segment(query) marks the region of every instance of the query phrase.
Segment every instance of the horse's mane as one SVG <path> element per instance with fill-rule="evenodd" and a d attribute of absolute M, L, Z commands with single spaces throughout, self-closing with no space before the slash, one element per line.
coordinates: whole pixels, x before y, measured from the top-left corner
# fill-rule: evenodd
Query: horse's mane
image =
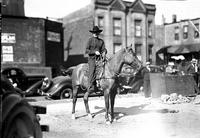
<path fill-rule="evenodd" d="M 109 61 L 113 59 L 115 57 L 117 56 L 115 55 L 118 55 L 122 53 L 122 51 L 123 53 L 125 48 L 122 48 L 110 57 L 106 60 Z"/>

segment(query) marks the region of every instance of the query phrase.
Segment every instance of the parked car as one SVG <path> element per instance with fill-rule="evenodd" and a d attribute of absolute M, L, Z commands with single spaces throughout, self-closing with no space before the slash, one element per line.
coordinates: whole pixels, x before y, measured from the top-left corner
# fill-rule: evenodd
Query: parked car
<path fill-rule="evenodd" d="M 159 73 L 164 72 L 164 67 L 163 66 L 153 65 L 148 66 L 150 67 L 151 73 Z"/>
<path fill-rule="evenodd" d="M 76 66 L 72 66 L 66 69 L 62 69 L 61 71 L 63 76 L 67 76 L 67 75 L 71 77 L 73 70 Z"/>
<path fill-rule="evenodd" d="M 26 102 L 22 96 L 21 98 L 21 93 L 18 93 L 9 80 L 5 77 L 1 75 L 1 85 L 0 94 L 1 98 L 0 102 L 1 108 L 0 106 L 0 111 L 1 125 L 0 130 L 2 138 L 19 137 L 27 137 L 32 138 L 30 137 L 38 138 L 42 138 L 42 133 L 41 128 L 38 117 L 35 113 L 35 111 L 27 101 Z"/>
<path fill-rule="evenodd" d="M 52 79 L 46 78 L 45 78 L 42 83 L 41 81 L 41 86 L 39 90 L 38 91 L 40 95 L 44 95 L 50 97 L 48 98 L 57 99 L 61 99 L 72 98 L 72 82 L 70 77 L 68 76 L 57 76 Z"/>
<path fill-rule="evenodd" d="M 13 85 L 18 88 L 22 90 L 23 91 L 25 91 L 31 86 L 39 81 L 42 81 L 45 76 L 46 75 L 29 75 L 25 74 L 25 73 L 22 69 L 15 67 L 11 67 L 3 69 L 3 71 L 1 72 L 3 76 L 10 80 Z"/>
<path fill-rule="evenodd" d="M 133 69 L 129 66 L 125 66 L 124 68 L 123 66 L 122 73 L 125 75 L 121 75 L 119 80 L 120 88 L 120 93 L 137 93 L 141 88 L 142 86 L 143 88 L 143 76 L 144 78 L 142 71 L 143 68 L 140 69 L 142 70 L 139 70 L 137 74 L 133 74 Z M 159 73 L 164 72 L 164 68 L 162 66 L 154 65 L 150 65 L 151 72 L 149 73 Z"/>

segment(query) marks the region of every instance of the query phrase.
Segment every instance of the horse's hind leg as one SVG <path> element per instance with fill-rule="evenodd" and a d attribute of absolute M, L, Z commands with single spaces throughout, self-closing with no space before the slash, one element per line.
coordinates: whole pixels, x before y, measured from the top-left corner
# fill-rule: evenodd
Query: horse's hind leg
<path fill-rule="evenodd" d="M 109 104 L 110 100 L 109 99 L 109 94 L 108 90 L 105 90 L 104 92 L 105 106 L 105 116 L 106 124 L 110 124 L 109 113 L 109 106 L 110 108 Z"/>
<path fill-rule="evenodd" d="M 111 93 L 110 94 L 110 102 L 111 106 L 110 109 L 111 119 L 111 123 L 114 119 L 114 110 L 115 98 L 117 93 L 117 89 L 113 89 Z"/>
<path fill-rule="evenodd" d="M 78 90 L 78 86 L 74 86 L 73 89 L 73 99 L 72 104 L 73 102 L 72 111 L 72 119 L 76 119 L 75 113 L 75 109 L 77 98 Z"/>
<path fill-rule="evenodd" d="M 92 118 L 92 116 L 90 112 L 88 103 L 89 91 L 87 89 L 87 91 L 84 95 L 84 99 L 83 97 L 84 101 L 86 112 L 87 113 L 89 118 Z"/>

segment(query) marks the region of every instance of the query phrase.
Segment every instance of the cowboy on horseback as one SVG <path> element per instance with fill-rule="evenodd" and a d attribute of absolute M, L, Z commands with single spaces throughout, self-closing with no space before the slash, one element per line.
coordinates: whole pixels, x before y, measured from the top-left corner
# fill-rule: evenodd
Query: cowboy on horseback
<path fill-rule="evenodd" d="M 89 73 L 89 84 L 88 91 L 95 91 L 99 88 L 97 88 L 96 79 L 96 61 L 100 56 L 105 57 L 105 56 L 107 52 L 107 48 L 106 50 L 104 42 L 100 37 L 99 39 L 99 34 L 104 30 L 99 29 L 98 26 L 94 26 L 93 29 L 94 30 L 88 30 L 94 35 L 90 38 L 89 39 L 87 43 L 86 48 L 86 49 L 85 53 L 88 54 Z"/>

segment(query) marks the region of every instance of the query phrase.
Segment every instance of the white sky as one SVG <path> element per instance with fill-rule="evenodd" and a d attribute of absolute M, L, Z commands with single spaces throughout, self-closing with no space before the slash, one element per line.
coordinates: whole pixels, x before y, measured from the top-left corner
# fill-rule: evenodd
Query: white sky
<path fill-rule="evenodd" d="M 25 0 L 25 15 L 31 17 L 39 17 L 44 18 L 48 17 L 59 18 L 63 17 L 68 14 L 76 10 L 81 8 L 90 3 L 91 0 Z M 145 3 L 151 4 L 155 4 L 156 6 L 156 24 L 161 24 L 163 14 L 166 19 L 166 22 L 171 22 L 172 20 L 172 15 L 175 14 L 177 15 L 177 20 L 190 19 L 196 18 L 200 18 L 200 0 L 179 0 L 175 1 L 171 0 L 141 0 Z M 133 0 L 125 0 L 128 1 L 135 1 Z"/>

